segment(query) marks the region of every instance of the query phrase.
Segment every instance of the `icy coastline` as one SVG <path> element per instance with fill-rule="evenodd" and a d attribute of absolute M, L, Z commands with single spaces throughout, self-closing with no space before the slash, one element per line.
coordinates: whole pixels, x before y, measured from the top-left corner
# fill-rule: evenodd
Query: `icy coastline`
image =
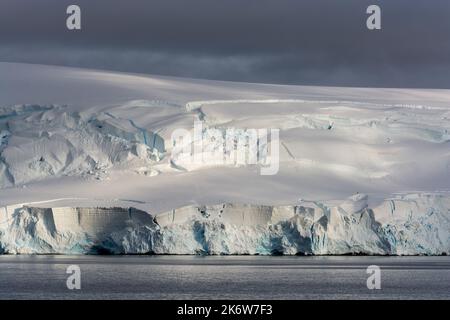
<path fill-rule="evenodd" d="M 187 206 L 159 214 L 155 216 L 134 208 L 83 208 L 65 207 L 45 208 L 26 206 L 0 208 L 0 252 L 7 254 L 141 254 L 272 255 L 333 255 L 356 254 L 379 255 L 438 255 L 450 253 L 450 221 L 449 216 L 450 198 L 442 195 L 413 194 L 395 197 L 384 201 L 376 207 L 368 208 L 366 195 L 356 194 L 337 206 L 328 206 L 323 203 L 305 201 L 297 205 L 271 206 L 227 203 L 208 206 Z"/>

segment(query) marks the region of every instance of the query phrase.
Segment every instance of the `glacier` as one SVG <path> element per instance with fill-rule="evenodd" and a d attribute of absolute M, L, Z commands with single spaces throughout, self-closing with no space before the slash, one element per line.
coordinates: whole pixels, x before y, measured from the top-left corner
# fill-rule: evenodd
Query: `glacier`
<path fill-rule="evenodd" d="M 361 254 L 372 255 L 450 255 L 450 197 L 437 194 L 416 194 L 398 195 L 384 201 L 372 209 L 368 205 L 368 195 L 355 194 L 340 204 L 333 206 L 314 201 L 303 201 L 299 204 L 278 206 L 224 203 L 215 205 L 199 206 L 190 205 L 155 215 L 132 207 L 127 208 L 119 207 L 102 208 L 60 207 L 49 208 L 24 205 L 0 208 L 0 252 L 8 254 L 190 254 L 213 255 L 333 255 Z"/>
<path fill-rule="evenodd" d="M 383 255 L 434 255 L 449 254 L 450 164 L 450 90 L 386 88 L 356 88 L 254 84 L 131 74 L 94 70 L 0 62 L 0 253 L 15 254 L 261 254 L 309 255 L 358 254 Z M 251 164 L 240 160 L 221 141 L 230 128 L 234 131 L 233 140 L 246 141 L 250 130 L 279 129 L 279 171 L 273 176 L 259 175 L 262 163 Z M 171 136 L 177 128 L 192 133 L 195 122 L 202 124 L 201 138 L 178 145 L 188 150 L 202 149 L 202 161 L 192 163 L 190 153 L 176 154 Z M 215 155 L 222 152 L 233 161 L 215 161 Z"/>

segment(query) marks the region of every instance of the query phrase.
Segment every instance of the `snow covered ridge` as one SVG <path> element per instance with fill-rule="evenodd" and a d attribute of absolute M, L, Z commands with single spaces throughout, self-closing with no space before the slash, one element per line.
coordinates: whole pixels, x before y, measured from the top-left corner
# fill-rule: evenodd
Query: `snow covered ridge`
<path fill-rule="evenodd" d="M 103 254 L 260 254 L 264 255 L 277 254 L 293 255 L 298 254 L 332 254 L 431 255 L 450 254 L 450 197 L 446 195 L 428 194 L 412 194 L 393 197 L 372 208 L 368 207 L 366 195 L 356 194 L 336 207 L 319 202 L 304 201 L 297 205 L 275 206 L 236 204 L 222 204 L 206 206 L 187 206 L 153 216 L 136 208 L 81 208 L 65 207 L 43 208 L 25 206 L 0 208 L 0 252 L 12 254 Z"/>
<path fill-rule="evenodd" d="M 352 101 L 326 100 L 316 100 L 294 99 L 240 99 L 236 100 L 218 100 L 196 101 L 191 101 L 186 103 L 185 108 L 188 111 L 198 110 L 207 105 L 232 104 L 276 104 L 281 103 L 324 104 L 338 105 L 342 104 L 358 106 L 365 105 L 369 105 L 373 107 L 387 107 L 406 108 L 415 109 L 438 110 L 448 110 L 447 108 L 443 108 L 423 105 L 419 104 L 402 104 L 372 103 Z"/>

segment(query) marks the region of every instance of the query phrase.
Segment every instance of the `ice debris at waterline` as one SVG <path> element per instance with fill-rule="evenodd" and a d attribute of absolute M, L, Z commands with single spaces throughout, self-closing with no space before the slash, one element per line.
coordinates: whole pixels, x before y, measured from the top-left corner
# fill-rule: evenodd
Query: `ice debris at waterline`
<path fill-rule="evenodd" d="M 207 206 L 187 206 L 154 216 L 134 208 L 77 208 L 67 207 L 41 208 L 28 206 L 14 207 L 4 207 L 0 209 L 0 252 L 12 254 L 144 254 L 260 254 L 264 255 L 277 254 L 323 254 L 438 255 L 450 253 L 450 197 L 444 195 L 428 194 L 399 195 L 385 201 L 373 208 L 368 208 L 366 195 L 356 194 L 337 206 L 328 206 L 323 203 L 305 201 L 298 205 L 274 206 L 239 204 L 223 204 Z"/>

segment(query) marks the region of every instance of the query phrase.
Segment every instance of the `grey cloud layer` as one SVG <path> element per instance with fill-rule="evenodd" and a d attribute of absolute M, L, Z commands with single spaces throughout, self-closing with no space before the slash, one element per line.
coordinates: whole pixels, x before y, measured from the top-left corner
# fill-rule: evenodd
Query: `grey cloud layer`
<path fill-rule="evenodd" d="M 450 88 L 450 0 L 406 0 L 384 1 L 347 0 L 336 1 L 330 0 L 302 1 L 298 0 L 135 0 L 130 1 L 108 0 L 52 0 L 0 0 L 0 60 L 65 65 L 216 79 L 245 81 L 331 85 L 417 87 Z M 74 2 L 82 8 L 82 32 L 70 32 L 65 29 L 65 8 Z M 375 2 L 382 7 L 382 30 L 370 32 L 365 27 L 365 8 Z"/>

